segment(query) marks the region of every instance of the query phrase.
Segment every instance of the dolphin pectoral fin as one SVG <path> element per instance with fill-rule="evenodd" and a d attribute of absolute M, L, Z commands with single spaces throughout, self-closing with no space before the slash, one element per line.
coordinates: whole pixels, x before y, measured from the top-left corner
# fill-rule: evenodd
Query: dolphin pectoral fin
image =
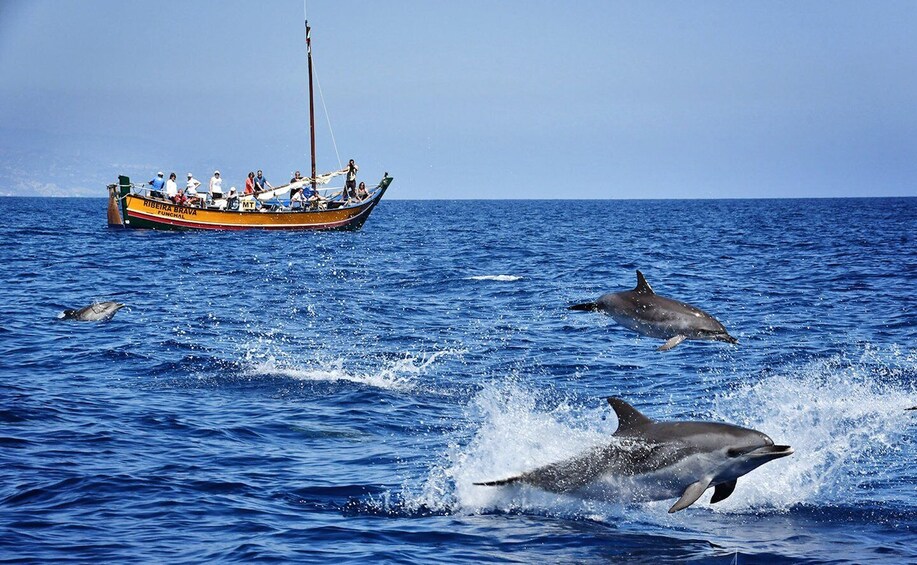
<path fill-rule="evenodd" d="M 676 335 L 668 340 L 661 346 L 656 350 L 661 351 L 666 351 L 671 349 L 675 347 L 687 338 L 683 335 Z"/>
<path fill-rule="evenodd" d="M 729 482 L 718 484 L 715 488 L 714 493 L 711 499 L 711 504 L 714 504 L 726 499 L 732 494 L 735 489 L 738 480 L 733 480 Z"/>
<path fill-rule="evenodd" d="M 587 302 L 589 303 L 584 303 L 573 305 L 568 307 L 568 310 L 581 311 L 594 311 L 598 310 L 598 306 L 596 302 Z"/>
<path fill-rule="evenodd" d="M 698 500 L 705 490 L 709 487 L 710 481 L 706 479 L 703 479 L 688 486 L 681 497 L 668 511 L 668 513 L 673 513 L 684 509 L 688 507 Z"/>

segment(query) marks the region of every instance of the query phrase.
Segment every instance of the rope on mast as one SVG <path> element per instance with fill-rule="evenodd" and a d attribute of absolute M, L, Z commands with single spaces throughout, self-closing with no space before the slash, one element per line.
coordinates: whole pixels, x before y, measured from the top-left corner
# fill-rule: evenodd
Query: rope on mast
<path fill-rule="evenodd" d="M 342 162 L 339 153 L 329 115 L 325 102 L 316 66 L 313 59 L 313 71 L 315 78 L 316 84 L 318 88 L 323 109 L 326 119 L 334 149 L 339 163 L 339 167 L 343 168 Z"/>

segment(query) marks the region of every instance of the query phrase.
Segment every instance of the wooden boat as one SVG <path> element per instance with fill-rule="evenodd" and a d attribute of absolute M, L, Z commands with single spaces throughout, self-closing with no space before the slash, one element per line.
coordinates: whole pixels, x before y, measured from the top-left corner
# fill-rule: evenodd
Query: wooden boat
<path fill-rule="evenodd" d="M 120 176 L 120 185 L 109 185 L 109 227 L 174 230 L 202 229 L 221 230 L 267 229 L 274 230 L 355 230 L 361 227 L 380 200 L 393 179 L 387 175 L 371 192 L 366 200 L 354 202 L 325 201 L 313 207 L 307 203 L 304 208 L 272 210 L 269 206 L 250 210 L 228 210 L 211 207 L 198 207 L 174 204 L 167 200 L 133 192 L 134 187 L 128 177 Z"/>
<path fill-rule="evenodd" d="M 319 189 L 317 184 L 323 184 L 344 171 L 337 171 L 323 175 L 316 175 L 316 156 L 312 58 L 310 28 L 306 21 L 306 42 L 308 58 L 311 159 L 311 177 L 252 195 L 240 195 L 232 210 L 225 199 L 193 205 L 175 203 L 142 184 L 132 184 L 127 176 L 119 176 L 119 184 L 109 184 L 108 227 L 168 230 L 234 230 L 255 229 L 278 230 L 356 230 L 362 226 L 381 199 L 393 179 L 386 172 L 380 182 L 362 199 L 348 198 L 340 188 Z M 311 185 L 312 198 L 301 202 L 284 202 L 280 196 L 290 194 L 291 189 L 305 189 L 305 185 Z"/>

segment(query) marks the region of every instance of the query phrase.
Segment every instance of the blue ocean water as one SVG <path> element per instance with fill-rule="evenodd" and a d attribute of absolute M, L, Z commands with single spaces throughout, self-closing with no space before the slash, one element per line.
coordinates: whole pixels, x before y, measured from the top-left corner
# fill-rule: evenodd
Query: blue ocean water
<path fill-rule="evenodd" d="M 107 230 L 104 199 L 1 199 L 0 270 L 5 307 L 0 323 L 0 562 L 246 562 L 257 561 L 518 562 L 667 561 L 716 563 L 917 562 L 917 412 L 904 410 L 917 403 L 917 199 L 655 201 L 546 201 L 382 202 L 360 233 L 169 233 Z M 797 450 L 742 477 L 732 497 L 712 507 L 709 493 L 683 513 L 666 514 L 673 501 L 628 505 L 582 500 L 523 487 L 490 488 L 471 485 L 562 459 L 606 441 L 617 423 L 604 398 L 620 395 L 655 419 L 710 419 L 752 427 Z M 638 267 L 658 293 L 695 304 L 720 319 L 741 344 L 687 342 L 664 354 L 656 351 L 660 341 L 637 336 L 602 315 L 567 311 L 565 306 L 634 286 Z M 108 298 L 128 304 L 111 322 L 99 324 L 58 321 L 60 311 Z"/>

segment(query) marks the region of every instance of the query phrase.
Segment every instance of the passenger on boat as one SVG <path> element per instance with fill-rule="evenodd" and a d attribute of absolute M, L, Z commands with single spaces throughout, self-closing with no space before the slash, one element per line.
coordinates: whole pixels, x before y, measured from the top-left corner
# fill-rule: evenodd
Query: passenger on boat
<path fill-rule="evenodd" d="M 185 191 L 185 195 L 187 198 L 189 204 L 194 205 L 200 205 L 201 203 L 197 190 L 201 183 L 193 177 L 193 174 L 189 172 L 187 175 L 187 182 Z"/>
<path fill-rule="evenodd" d="M 254 185 L 255 187 L 254 180 L 255 176 L 254 172 L 249 172 L 246 180 L 245 185 L 244 194 L 249 195 L 254 194 Z"/>
<path fill-rule="evenodd" d="M 213 176 L 210 180 L 209 187 L 209 194 L 211 202 L 222 198 L 223 193 L 222 188 L 222 179 L 220 176 L 220 172 L 216 170 Z"/>
<path fill-rule="evenodd" d="M 356 196 L 356 177 L 358 168 L 353 159 L 350 159 L 348 165 L 345 169 L 346 175 L 346 181 L 344 190 L 342 194 L 342 201 Z"/>
<path fill-rule="evenodd" d="M 325 209 L 327 206 L 328 198 L 323 197 L 317 190 L 312 190 L 310 186 L 311 195 L 308 197 L 308 201 L 312 209 Z"/>
<path fill-rule="evenodd" d="M 164 174 L 160 170 L 157 174 L 155 178 L 149 181 L 149 183 L 151 186 L 150 196 L 156 198 L 163 198 L 162 190 L 165 184 L 164 177 L 163 179 Z"/>
<path fill-rule="evenodd" d="M 174 203 L 178 192 L 176 181 L 176 173 L 172 172 L 169 177 L 165 184 L 165 193 L 166 197 Z"/>
<path fill-rule="evenodd" d="M 227 209 L 232 210 L 238 210 L 239 206 L 239 199 L 236 193 L 236 188 L 231 186 L 227 199 Z"/>
<path fill-rule="evenodd" d="M 303 199 L 303 189 L 302 185 L 297 187 L 292 187 L 290 194 L 290 205 L 292 209 L 294 202 L 298 202 L 302 207 Z M 301 182 L 303 181 L 300 171 L 296 171 L 290 181 L 290 184 Z"/>
<path fill-rule="evenodd" d="M 261 192 L 265 190 L 272 189 L 274 188 L 267 180 L 262 174 L 262 170 L 258 170 L 256 176 L 254 180 L 255 186 L 255 192 Z"/>
<path fill-rule="evenodd" d="M 305 207 L 305 201 L 304 194 L 302 188 L 297 189 L 292 189 L 290 199 L 290 209 L 297 207 L 301 209 Z"/>
<path fill-rule="evenodd" d="M 362 201 L 369 197 L 368 193 L 366 189 L 365 182 L 360 182 L 359 187 L 357 193 L 357 198 Z"/>

